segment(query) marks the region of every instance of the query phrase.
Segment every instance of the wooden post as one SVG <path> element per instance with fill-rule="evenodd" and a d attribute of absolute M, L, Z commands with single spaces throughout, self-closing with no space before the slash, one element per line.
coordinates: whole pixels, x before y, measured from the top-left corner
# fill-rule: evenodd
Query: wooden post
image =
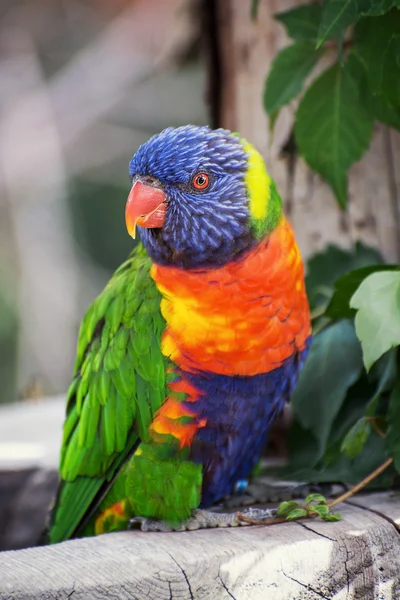
<path fill-rule="evenodd" d="M 213 97 L 218 99 L 219 105 L 214 113 L 218 115 L 218 125 L 239 132 L 256 146 L 265 157 L 269 171 L 276 182 L 283 199 L 286 214 L 293 223 L 304 258 L 332 243 L 349 248 L 357 239 L 381 249 L 387 261 L 400 261 L 400 134 L 381 125 L 376 126 L 370 149 L 362 159 L 351 168 L 349 180 L 349 206 L 345 212 L 340 211 L 330 189 L 294 152 L 290 143 L 295 102 L 282 110 L 272 135 L 269 130 L 268 120 L 262 104 L 265 81 L 271 62 L 279 50 L 290 43 L 282 26 L 272 18 L 274 14 L 304 3 L 304 0 L 261 0 L 257 22 L 252 21 L 250 15 L 250 0 L 217 0 L 215 17 L 218 77 L 213 79 L 220 89 Z"/>

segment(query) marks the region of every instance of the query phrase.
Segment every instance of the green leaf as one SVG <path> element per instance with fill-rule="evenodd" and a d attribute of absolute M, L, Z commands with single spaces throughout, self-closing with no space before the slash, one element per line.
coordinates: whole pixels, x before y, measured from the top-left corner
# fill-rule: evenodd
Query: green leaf
<path fill-rule="evenodd" d="M 358 0 L 359 10 L 360 14 L 366 16 L 378 16 L 383 14 L 390 10 L 391 7 L 399 4 L 399 0 Z"/>
<path fill-rule="evenodd" d="M 329 507 L 326 505 L 316 505 L 318 506 L 313 506 L 309 509 L 314 513 L 317 513 L 321 518 L 325 518 L 329 513 Z"/>
<path fill-rule="evenodd" d="M 305 365 L 300 376 L 298 384 L 292 397 L 292 405 L 294 413 L 300 424 L 305 429 L 309 429 L 318 442 L 319 452 L 319 458 L 323 454 L 333 422 L 342 405 L 349 387 L 357 381 L 362 370 L 362 361 L 361 350 L 352 325 L 349 321 L 340 321 L 322 331 L 314 339 Z"/>
<path fill-rule="evenodd" d="M 396 108 L 383 96 L 371 90 L 368 79 L 368 74 L 365 62 L 362 57 L 358 54 L 357 49 L 353 49 L 349 55 L 347 61 L 347 65 L 351 70 L 352 75 L 358 86 L 359 95 L 369 113 L 377 120 L 390 126 L 400 130 L 400 108 Z"/>
<path fill-rule="evenodd" d="M 285 27 L 289 36 L 297 41 L 303 41 L 308 40 L 316 43 L 322 12 L 322 7 L 318 4 L 309 4 L 307 5 L 302 5 L 284 12 L 279 13 L 275 15 L 275 19 L 281 22 Z"/>
<path fill-rule="evenodd" d="M 361 453 L 354 458 L 350 458 L 345 454 L 341 452 L 339 445 L 337 460 L 327 466 L 321 461 L 319 466 L 321 470 L 321 480 L 326 481 L 339 481 L 350 484 L 355 484 L 366 477 L 374 470 L 380 466 L 387 459 L 386 440 L 378 435 L 370 435 L 367 440 Z M 393 473 L 388 470 L 370 484 L 370 489 L 377 489 L 390 486 L 393 478 Z M 317 481 L 314 475 L 313 481 Z"/>
<path fill-rule="evenodd" d="M 306 510 L 302 508 L 296 508 L 292 510 L 286 517 L 287 520 L 292 520 L 308 516 L 308 514 Z"/>
<path fill-rule="evenodd" d="M 314 494 L 309 494 L 305 499 L 305 504 L 307 505 L 313 502 L 324 504 L 326 504 L 326 499 L 323 495 L 316 493 L 312 493 Z"/>
<path fill-rule="evenodd" d="M 299 503 L 295 501 L 284 501 L 279 504 L 276 515 L 278 517 L 284 517 L 288 515 L 292 510 L 299 506 Z"/>
<path fill-rule="evenodd" d="M 325 464 L 333 464 L 341 455 L 341 444 L 343 439 L 349 431 L 358 420 L 366 415 L 366 408 L 371 398 L 375 395 L 376 387 L 373 382 L 369 381 L 367 374 L 363 371 L 359 379 L 348 390 L 342 406 L 332 426 L 327 445 L 327 449 L 324 455 L 324 460 Z"/>
<path fill-rule="evenodd" d="M 394 106 L 400 108 L 400 66 L 399 62 L 400 50 L 400 35 L 398 34 L 392 36 L 387 48 L 382 69 L 382 76 L 381 83 L 382 95 Z M 398 26 L 400 30 L 400 20 L 397 20 Z"/>
<path fill-rule="evenodd" d="M 333 522 L 341 520 L 341 517 L 340 513 L 329 513 L 327 516 L 323 517 L 323 520 Z"/>
<path fill-rule="evenodd" d="M 395 469 L 400 473 L 400 379 L 399 379 L 391 394 L 390 399 L 388 413 L 388 426 L 386 438 L 386 446 L 394 460 Z"/>
<path fill-rule="evenodd" d="M 369 17 L 361 19 L 355 29 L 354 35 L 356 42 L 354 50 L 364 63 L 367 73 L 369 86 L 374 93 L 386 99 L 392 107 L 400 108 L 400 66 L 397 59 L 400 52 L 400 10 L 394 9 L 380 17 Z"/>
<path fill-rule="evenodd" d="M 318 460 L 321 456 L 320 444 L 309 429 L 303 428 L 297 419 L 294 419 L 289 431 L 288 440 L 288 448 L 290 460 L 289 466 L 290 475 L 297 470 L 302 469 L 310 465 L 315 465 Z"/>
<path fill-rule="evenodd" d="M 324 251 L 314 254 L 307 263 L 306 287 L 311 309 L 326 305 L 332 295 L 335 281 L 342 275 L 350 270 L 367 265 L 383 263 L 383 258 L 377 250 L 358 241 L 353 250 L 348 251 L 332 245 L 327 246 Z"/>
<path fill-rule="evenodd" d="M 264 106 L 268 114 L 274 119 L 280 108 L 292 100 L 301 90 L 306 78 L 323 53 L 316 51 L 313 43 L 306 41 L 302 41 L 285 48 L 278 53 L 272 63 L 270 71 L 266 81 L 266 85 L 264 95 Z"/>
<path fill-rule="evenodd" d="M 361 417 L 349 431 L 345 437 L 341 445 L 341 451 L 345 453 L 349 458 L 353 458 L 362 452 L 364 446 L 370 433 L 371 433 L 371 428 L 370 424 L 365 417 Z"/>
<path fill-rule="evenodd" d="M 372 274 L 363 281 L 351 299 L 350 306 L 358 310 L 355 320 L 356 333 L 361 342 L 365 367 L 367 371 L 381 356 L 391 348 L 400 345 L 400 272 L 382 272 Z"/>
<path fill-rule="evenodd" d="M 295 129 L 295 135 L 299 150 L 311 167 L 322 175 L 331 185 L 341 206 L 345 208 L 347 201 L 347 177 L 346 172 L 350 165 L 360 158 L 368 147 L 371 138 L 373 121 L 372 117 L 368 114 L 360 101 L 357 88 L 349 69 L 343 69 L 337 64 L 324 72 L 316 81 L 311 84 L 299 105 L 296 116 Z"/>
<path fill-rule="evenodd" d="M 343 249 L 333 245 L 329 245 L 322 251 L 311 256 L 306 265 L 306 284 L 307 294 L 311 310 L 321 306 L 325 307 L 331 297 L 335 280 L 343 273 L 349 270 L 352 265 L 352 253 Z"/>
<path fill-rule="evenodd" d="M 371 435 L 368 439 L 362 453 L 353 459 L 349 459 L 346 455 L 341 453 L 339 445 L 335 459 L 328 464 L 321 460 L 318 462 L 304 464 L 304 468 L 294 467 L 291 463 L 279 472 L 280 476 L 291 481 L 298 481 L 312 483 L 331 482 L 333 481 L 351 484 L 355 484 L 367 476 L 375 469 L 379 467 L 387 457 L 387 450 L 385 446 L 386 441 L 377 435 Z M 373 489 L 380 489 L 389 487 L 393 481 L 393 472 L 389 468 L 378 478 L 372 484 Z M 298 448 L 298 453 L 302 449 Z"/>
<path fill-rule="evenodd" d="M 398 265 L 386 265 L 378 264 L 359 268 L 349 272 L 341 276 L 335 283 L 335 290 L 331 300 L 325 312 L 326 316 L 333 318 L 352 318 L 355 314 L 355 310 L 350 307 L 350 300 L 362 282 L 371 274 L 378 271 L 400 270 Z"/>
<path fill-rule="evenodd" d="M 336 40 L 338 56 L 338 61 L 341 67 L 345 66 L 344 65 L 344 41 L 346 32 L 343 30 L 336 36 Z"/>
<path fill-rule="evenodd" d="M 357 4 L 357 0 L 324 0 L 322 12 L 322 17 L 318 35 L 318 47 L 328 38 L 333 38 L 340 34 L 351 24 L 356 22 L 359 16 Z"/>
<path fill-rule="evenodd" d="M 369 98 L 366 101 L 366 105 L 376 119 L 389 126 L 400 130 L 400 108 L 397 108 L 390 104 L 383 96 L 371 94 Z"/>
<path fill-rule="evenodd" d="M 356 23 L 361 16 L 376 16 L 381 15 L 386 12 L 395 4 L 395 0 L 324 0 L 321 21 L 318 36 L 318 47 L 328 38 L 333 38 L 339 36 L 343 36 L 345 31 L 349 25 Z"/>
<path fill-rule="evenodd" d="M 379 406 L 379 401 L 383 393 L 393 389 L 397 376 L 397 353 L 395 349 L 392 349 L 384 355 L 371 367 L 370 376 L 377 373 L 378 384 L 372 398 L 368 404 L 365 413 L 366 417 L 375 417 Z"/>

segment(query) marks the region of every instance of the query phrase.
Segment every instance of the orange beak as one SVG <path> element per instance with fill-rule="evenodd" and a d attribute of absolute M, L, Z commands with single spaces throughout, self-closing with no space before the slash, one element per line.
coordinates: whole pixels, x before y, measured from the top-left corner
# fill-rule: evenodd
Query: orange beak
<path fill-rule="evenodd" d="M 126 206 L 125 216 L 127 229 L 130 236 L 136 238 L 136 224 L 148 228 L 159 228 L 163 226 L 165 220 L 166 210 L 166 196 L 162 190 L 145 184 L 138 180 L 134 183 L 129 194 Z"/>

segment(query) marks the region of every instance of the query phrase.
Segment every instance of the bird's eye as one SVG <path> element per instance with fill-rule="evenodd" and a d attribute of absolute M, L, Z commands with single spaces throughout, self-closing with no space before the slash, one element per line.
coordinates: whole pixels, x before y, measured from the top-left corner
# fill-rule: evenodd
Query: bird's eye
<path fill-rule="evenodd" d="M 198 190 L 205 190 L 209 185 L 209 178 L 208 174 L 204 173 L 198 173 L 193 177 L 192 182 L 194 188 Z"/>

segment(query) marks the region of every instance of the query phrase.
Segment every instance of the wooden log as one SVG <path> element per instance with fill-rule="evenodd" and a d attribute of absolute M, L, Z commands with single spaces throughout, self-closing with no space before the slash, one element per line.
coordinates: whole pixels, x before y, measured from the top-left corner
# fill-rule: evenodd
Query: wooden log
<path fill-rule="evenodd" d="M 348 503 L 352 505 L 361 507 L 367 510 L 372 511 L 386 519 L 394 525 L 400 532 L 400 495 L 399 491 L 394 491 L 383 494 L 381 493 L 374 493 L 357 496 L 350 499 Z"/>
<path fill-rule="evenodd" d="M 1 553 L 0 561 L 0 600 L 98 599 L 103 598 L 164 600 L 213 600 L 217 599 L 256 600 L 316 600 L 321 598 L 340 600 L 355 598 L 388 600 L 400 598 L 400 547 L 398 530 L 388 519 L 368 510 L 368 497 L 363 503 L 363 507 L 346 505 L 340 506 L 343 521 L 332 523 L 310 520 L 267 527 L 244 527 L 222 530 L 210 530 L 180 533 L 158 533 L 126 532 L 67 542 L 55 546 Z M 393 499 L 387 494 L 380 494 L 379 502 L 393 504 Z M 400 515 L 400 500 L 396 499 L 394 509 Z"/>

